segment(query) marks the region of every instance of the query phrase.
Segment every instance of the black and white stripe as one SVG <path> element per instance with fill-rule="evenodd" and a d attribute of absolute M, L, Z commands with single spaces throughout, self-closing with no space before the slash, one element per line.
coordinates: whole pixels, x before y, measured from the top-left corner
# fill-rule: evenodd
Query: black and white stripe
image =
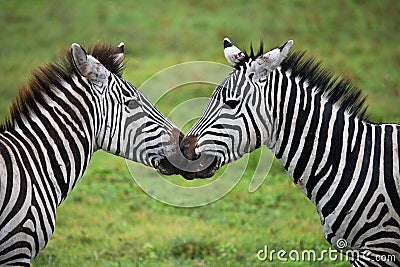
<path fill-rule="evenodd" d="M 292 43 L 290 41 L 281 47 L 262 55 L 262 48 L 257 55 L 245 55 L 239 62 L 234 64 L 234 70 L 215 90 L 202 116 L 188 133 L 183 142 L 188 138 L 196 142 L 191 153 L 184 151 L 185 155 L 192 154 L 198 157 L 203 153 L 216 158 L 217 168 L 238 158 L 262 145 L 269 146 L 295 183 L 317 207 L 325 237 L 336 249 L 338 240 L 345 240 L 348 245 L 343 251 L 350 250 L 358 251 L 361 256 L 352 260 L 353 266 L 400 266 L 400 124 L 376 124 L 369 121 L 365 115 L 364 99 L 359 90 L 345 80 L 336 78 L 313 60 L 306 59 L 303 53 L 288 53 Z M 381 254 L 389 257 L 392 261 L 375 261 Z M 200 176 L 210 176 L 208 172 L 204 175 L 200 171 L 194 175 Z M 181 173 L 192 179 L 193 174 Z"/>
<path fill-rule="evenodd" d="M 31 262 L 46 245 L 54 231 L 56 216 L 56 209 L 71 191 L 82 176 L 93 153 L 99 149 L 157 168 L 164 173 L 170 174 L 178 171 L 168 164 L 165 157 L 176 152 L 180 131 L 173 125 L 132 85 L 121 77 L 124 48 L 122 43 L 117 48 L 99 44 L 95 46 L 89 56 L 78 44 L 73 44 L 71 51 L 61 63 L 51 63 L 35 72 L 27 87 L 21 88 L 18 98 L 11 107 L 11 118 L 1 126 L 0 139 L 0 266 L 29 266 Z"/>

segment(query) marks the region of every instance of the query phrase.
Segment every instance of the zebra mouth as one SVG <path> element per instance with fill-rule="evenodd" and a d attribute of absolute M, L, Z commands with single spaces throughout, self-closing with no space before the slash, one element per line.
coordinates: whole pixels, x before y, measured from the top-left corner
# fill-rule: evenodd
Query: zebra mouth
<path fill-rule="evenodd" d="M 180 165 L 180 173 L 185 179 L 190 180 L 197 178 L 208 178 L 213 176 L 218 168 L 219 161 L 217 157 L 211 153 L 203 152 L 197 155 L 196 150 L 198 143 L 198 136 L 190 135 L 183 138 L 180 144 L 180 149 L 183 155 L 183 160 Z"/>
<path fill-rule="evenodd" d="M 204 164 L 202 163 L 197 164 L 198 171 L 190 171 L 180 170 L 180 172 L 179 172 L 184 178 L 188 180 L 192 180 L 196 178 L 209 178 L 213 176 L 218 169 L 218 163 L 219 161 L 217 157 L 209 155 L 208 155 L 204 157 L 203 156 L 205 162 L 210 161 L 211 157 L 213 157 L 212 163 L 207 165 L 209 166 L 202 165 Z"/>
<path fill-rule="evenodd" d="M 162 158 L 159 162 L 158 166 L 156 167 L 159 171 L 162 174 L 166 175 L 170 175 L 179 174 L 180 172 L 180 170 L 171 163 L 169 161 L 167 158 Z"/>

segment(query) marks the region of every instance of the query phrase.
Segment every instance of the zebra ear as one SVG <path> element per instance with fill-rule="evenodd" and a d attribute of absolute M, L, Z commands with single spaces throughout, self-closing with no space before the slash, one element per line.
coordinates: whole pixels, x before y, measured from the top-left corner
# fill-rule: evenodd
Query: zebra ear
<path fill-rule="evenodd" d="M 86 52 L 79 44 L 73 43 L 71 46 L 71 52 L 74 64 L 76 68 L 80 73 L 84 77 L 85 77 L 95 84 L 99 85 L 103 83 L 107 76 L 107 70 L 98 60 L 91 56 L 86 54 Z"/>
<path fill-rule="evenodd" d="M 114 54 L 115 60 L 115 62 L 120 65 L 120 63 L 121 65 L 124 59 L 124 44 L 122 41 L 117 47 L 115 50 L 115 56 Z"/>
<path fill-rule="evenodd" d="M 245 54 L 232 43 L 228 38 L 224 38 L 224 55 L 227 60 L 230 64 L 234 66 L 238 63 L 239 63 L 242 58 L 244 58 Z"/>
<path fill-rule="evenodd" d="M 262 64 L 265 69 L 270 72 L 275 70 L 282 62 L 287 56 L 289 52 L 289 51 L 293 44 L 293 40 L 289 40 L 282 46 L 278 48 L 272 50 L 261 56 L 257 59 L 258 62 Z"/>
<path fill-rule="evenodd" d="M 74 43 L 71 46 L 71 52 L 73 61 L 76 68 L 81 74 L 82 76 L 86 76 L 86 73 L 87 75 L 89 65 L 86 51 L 78 44 Z"/>

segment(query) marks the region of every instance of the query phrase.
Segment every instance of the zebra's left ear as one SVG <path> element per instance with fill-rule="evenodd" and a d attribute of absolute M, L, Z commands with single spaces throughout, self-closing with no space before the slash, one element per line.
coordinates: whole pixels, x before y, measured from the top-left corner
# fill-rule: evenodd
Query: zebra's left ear
<path fill-rule="evenodd" d="M 287 56 L 289 52 L 289 51 L 293 44 L 293 40 L 288 40 L 285 44 L 278 48 L 274 49 L 259 57 L 255 60 L 254 68 L 253 70 L 255 73 L 255 79 L 261 78 L 263 76 L 275 70 L 282 62 Z"/>
<path fill-rule="evenodd" d="M 106 68 L 96 59 L 90 55 L 87 55 L 86 51 L 78 44 L 74 43 L 71 46 L 71 52 L 74 64 L 81 75 L 89 80 L 93 83 L 97 85 L 101 85 L 107 78 L 107 74 L 108 72 Z"/>

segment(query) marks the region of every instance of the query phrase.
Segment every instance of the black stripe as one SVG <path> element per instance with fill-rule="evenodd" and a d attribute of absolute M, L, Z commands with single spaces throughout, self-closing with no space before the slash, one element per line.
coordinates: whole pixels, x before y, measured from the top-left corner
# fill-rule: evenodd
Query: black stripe
<path fill-rule="evenodd" d="M 339 169 L 343 143 L 344 121 L 344 112 L 337 112 L 336 117 L 333 128 L 332 139 L 326 141 L 331 143 L 331 145 L 326 166 L 327 167 L 326 171 L 328 171 L 328 168 L 331 167 L 331 170 L 328 177 L 327 177 L 318 190 L 316 197 L 316 203 L 318 204 L 326 194 L 330 188 L 336 176 Z M 328 204 L 322 208 L 321 213 L 326 217 L 332 211 L 332 207 Z"/>
<path fill-rule="evenodd" d="M 365 128 L 366 130 L 366 136 L 364 146 L 364 155 L 362 163 L 362 166 L 356 186 L 351 195 L 344 208 L 344 210 L 348 210 L 351 205 L 356 201 L 362 188 L 365 184 L 365 178 L 363 179 L 362 177 L 366 177 L 369 169 L 370 161 L 372 160 L 371 155 L 373 146 L 372 139 L 372 128 L 370 124 L 366 124 Z M 349 222 L 344 234 L 344 239 L 347 239 L 350 234 L 352 230 L 358 223 L 359 218 L 364 210 L 365 206 L 360 209 L 360 205 L 353 213 L 353 217 L 350 222 Z M 338 219 L 344 216 L 339 215 Z"/>
<path fill-rule="evenodd" d="M 376 198 L 376 200 L 373 204 L 369 209 L 367 216 L 367 220 L 370 220 L 372 216 L 376 211 L 380 203 L 384 203 L 385 202 L 385 198 L 382 194 L 378 194 L 380 195 Z"/>
<path fill-rule="evenodd" d="M 363 154 L 365 154 L 361 163 L 361 168 L 359 173 L 355 173 L 353 174 L 357 180 L 357 182 L 354 188 L 342 209 L 339 212 L 339 214 L 332 226 L 332 231 L 335 232 L 337 231 L 345 218 L 348 214 L 348 213 L 352 212 L 351 208 L 354 204 L 358 197 L 365 182 L 365 178 L 367 174 L 370 157 L 371 150 L 372 146 L 365 142 L 364 150 Z M 356 146 L 358 147 L 358 152 L 360 149 L 361 142 L 362 138 L 362 135 L 364 131 L 364 126 L 360 120 L 356 120 L 356 123 L 358 123 L 358 130 L 356 142 Z M 371 139 L 371 132 L 369 129 L 369 136 Z M 352 224 L 350 228 L 348 225 L 348 229 L 354 227 Z M 356 153 L 354 156 L 357 157 Z M 357 159 L 352 159 L 355 160 Z"/>
<path fill-rule="evenodd" d="M 14 175 L 13 169 L 12 166 L 12 161 L 11 156 L 6 147 L 3 143 L 5 143 L 6 142 L 0 134 L 0 153 L 4 161 L 6 168 L 7 177 L 13 177 Z M 5 188 L 5 192 L 4 201 L 1 207 L 0 208 L 0 214 L 3 214 L 3 212 L 9 201 L 11 197 L 12 187 L 14 185 L 7 180 L 7 187 Z M 2 179 L 6 179 L 4 178 L 2 177 Z"/>
<path fill-rule="evenodd" d="M 261 145 L 261 133 L 257 124 L 256 123 L 254 116 L 253 118 L 253 113 L 248 105 L 246 105 L 246 111 L 251 121 L 252 127 L 253 125 L 252 129 L 254 129 L 255 133 L 256 140 L 255 147 L 253 150 L 259 148 Z"/>
<path fill-rule="evenodd" d="M 334 193 L 324 207 L 324 214 L 328 214 L 332 213 L 334 209 L 338 206 L 339 202 L 342 200 L 344 192 L 346 191 L 354 177 L 354 169 L 355 171 L 357 161 L 359 156 L 360 146 L 362 135 L 361 136 L 362 131 L 358 131 L 358 133 L 355 133 L 354 125 L 355 123 L 354 121 L 354 117 L 349 119 L 348 136 L 347 142 L 345 167 L 341 176 L 341 178 Z M 354 134 L 356 138 L 354 149 L 355 150 L 351 151 L 352 141 Z M 358 177 L 356 178 L 364 179 L 364 177 Z"/>
<path fill-rule="evenodd" d="M 311 90 L 306 91 L 308 101 L 305 109 L 299 109 L 300 111 L 299 117 L 307 119 L 308 116 L 311 116 L 311 120 L 310 124 L 309 129 L 305 138 L 304 145 L 302 150 L 298 161 L 293 172 L 293 178 L 295 183 L 297 183 L 298 179 L 302 176 L 310 158 L 311 154 L 316 142 L 315 138 L 316 132 L 318 125 L 320 113 L 320 105 L 319 98 L 315 99 L 313 104 L 314 108 L 313 112 L 311 115 Z M 301 125 L 296 124 L 296 130 L 299 130 L 299 132 L 304 132 L 299 129 L 301 129 Z M 305 90 L 301 86 L 301 91 Z M 304 106 L 302 102 L 300 107 Z M 301 120 L 298 120 L 298 123 L 301 123 Z M 305 124 L 307 120 L 303 120 Z M 300 133 L 299 137 L 302 138 Z M 300 144 L 300 138 L 299 142 Z"/>
<path fill-rule="evenodd" d="M 264 94 L 266 97 L 268 93 L 268 98 L 267 96 L 268 102 L 267 100 L 268 107 L 272 107 L 272 101 L 274 100 L 274 105 L 273 107 L 275 111 L 277 108 L 276 102 L 277 100 L 277 96 L 276 98 L 277 93 L 274 94 L 275 96 L 273 100 L 272 97 L 272 90 L 274 90 L 276 89 L 272 87 L 272 79 L 275 73 L 276 72 L 271 72 L 268 77 L 267 82 L 264 88 Z M 276 113 L 274 117 L 273 115 L 273 118 L 276 118 Z"/>
<path fill-rule="evenodd" d="M 280 149 L 276 155 L 278 159 L 282 158 L 284 152 L 288 144 L 290 134 L 292 130 L 293 130 L 291 126 L 292 120 L 294 113 L 295 103 L 297 95 L 297 91 L 293 89 L 293 84 L 292 87 L 287 97 L 289 97 L 288 105 L 287 107 L 286 114 L 283 114 L 284 111 L 283 107 L 285 100 L 284 96 L 282 97 L 281 104 L 281 112 L 282 120 L 280 120 L 280 125 L 278 128 L 278 132 L 279 132 L 283 131 L 284 133 L 281 144 Z M 281 90 L 284 95 L 285 90 L 286 91 L 287 91 L 288 83 L 288 78 L 285 76 L 281 75 L 282 79 L 282 85 Z M 285 127 L 286 128 L 282 129 L 282 123 L 284 119 L 285 121 Z"/>
<path fill-rule="evenodd" d="M 279 138 L 279 134 L 282 130 L 283 132 L 282 126 L 285 119 L 284 108 L 284 104 L 286 97 L 287 92 L 288 94 L 287 82 L 285 78 L 282 82 L 282 86 L 278 88 L 280 73 L 276 70 L 274 86 L 275 93 L 274 102 L 273 117 L 278 119 L 278 123 L 276 131 L 277 135 L 276 138 Z M 277 152 L 276 156 L 278 159 L 281 158 L 281 154 L 277 155 L 279 154 Z M 279 119 L 277 117 L 277 113 L 278 107 L 280 111 L 279 115 Z M 278 99 L 278 94 L 280 94 L 280 103 L 277 103 Z M 288 96 L 289 98 L 289 93 Z"/>
<path fill-rule="evenodd" d="M 14 155 L 15 159 L 15 163 L 19 171 L 19 177 L 13 177 L 16 175 L 10 172 L 13 176 L 7 175 L 7 179 L 10 184 L 11 188 L 11 192 L 15 194 L 18 189 L 18 193 L 17 198 L 14 205 L 10 211 L 0 224 L 0 229 L 3 229 L 6 224 L 17 214 L 19 213 L 26 199 L 27 193 L 27 177 L 22 164 L 23 159 L 18 156 L 24 157 L 16 150 L 19 150 L 18 144 L 14 144 L 17 148 L 13 148 L 10 141 L 3 139 L 3 141 L 8 147 L 11 151 L 12 155 Z M 15 178 L 20 179 L 20 183 L 17 188 L 14 188 L 17 184 L 13 182 Z M 28 173 L 32 178 L 32 173 L 29 168 L 27 168 Z M 24 223 L 22 220 L 22 224 Z M 4 242 L 2 241 L 0 244 Z"/>
<path fill-rule="evenodd" d="M 37 149 L 31 146 L 24 137 L 23 137 L 17 132 L 12 132 L 15 136 L 25 147 L 27 151 L 27 154 L 24 161 L 24 166 L 30 169 L 34 165 L 39 175 L 43 177 L 42 181 L 44 188 L 44 192 L 46 196 L 49 200 L 50 206 L 51 204 L 50 210 L 54 212 L 55 216 L 55 211 L 58 203 L 57 202 L 56 188 L 55 187 L 47 173 L 42 170 L 43 166 L 39 163 L 40 159 L 36 158 L 35 151 L 40 150 L 39 148 Z M 32 179 L 32 184 L 36 184 L 39 188 L 39 186 L 37 182 L 39 178 L 34 175 L 32 170 L 31 180 Z M 53 196 L 54 202 L 51 200 L 51 196 Z M 25 154 L 25 151 L 20 152 Z"/>
<path fill-rule="evenodd" d="M 250 145 L 250 139 L 249 141 L 250 135 L 250 129 L 249 124 L 247 120 L 246 115 L 242 113 L 240 113 L 240 114 L 237 118 L 237 119 L 241 119 L 242 121 L 241 123 L 244 125 L 245 131 L 242 135 L 247 137 L 246 139 L 245 148 L 244 146 L 244 151 L 249 151 Z M 242 140 L 238 140 L 242 143 L 243 143 L 243 138 Z M 243 132 L 243 129 L 242 130 Z"/>
<path fill-rule="evenodd" d="M 331 116 L 332 116 L 332 107 L 330 103 L 325 103 L 324 110 L 322 114 L 322 121 L 320 127 L 320 133 L 319 131 L 316 153 L 309 178 L 306 185 L 307 193 L 308 198 L 311 199 L 312 195 L 312 192 L 314 188 L 327 171 L 329 166 L 325 166 L 317 176 L 316 173 L 323 159 L 324 153 L 325 153 Z M 321 97 L 317 95 L 315 97 L 315 101 L 320 103 Z"/>
<path fill-rule="evenodd" d="M 293 91 L 299 92 L 298 98 L 299 102 L 298 106 L 298 110 L 295 123 L 295 127 L 290 130 L 293 132 L 293 138 L 289 146 L 289 151 L 284 168 L 288 169 L 299 147 L 300 142 L 302 138 L 302 135 L 304 131 L 304 127 L 308 118 L 308 116 L 312 116 L 309 109 L 307 112 L 303 112 L 302 108 L 305 100 L 303 87 L 298 88 L 298 86 L 295 82 L 295 78 L 291 76 L 291 82 L 293 87 L 292 90 Z M 309 103 L 312 101 L 308 101 Z"/>
<path fill-rule="evenodd" d="M 375 140 L 367 139 L 367 142 L 371 142 L 374 147 L 374 155 L 371 160 L 373 161 L 371 181 L 366 194 L 362 200 L 356 211 L 355 211 L 353 219 L 350 221 L 349 226 L 356 225 L 359 219 L 364 212 L 368 204 L 371 200 L 373 195 L 376 191 L 378 187 L 379 183 L 379 177 L 380 167 L 379 165 L 380 159 L 381 135 L 380 126 L 373 126 L 375 131 Z M 345 239 L 350 233 L 353 227 L 347 227 L 344 237 Z M 354 238 L 351 243 L 353 246 L 357 240 Z M 368 137 L 368 131 L 367 134 Z"/>
<path fill-rule="evenodd" d="M 393 130 L 392 126 L 387 125 L 385 126 L 384 147 L 384 154 L 383 152 L 384 160 L 384 177 L 385 187 L 393 207 L 397 214 L 400 214 L 400 197 L 396 189 L 398 185 L 396 187 L 395 178 L 393 175 L 394 170 L 393 161 L 393 147 L 394 145 L 392 140 L 393 136 Z"/>

